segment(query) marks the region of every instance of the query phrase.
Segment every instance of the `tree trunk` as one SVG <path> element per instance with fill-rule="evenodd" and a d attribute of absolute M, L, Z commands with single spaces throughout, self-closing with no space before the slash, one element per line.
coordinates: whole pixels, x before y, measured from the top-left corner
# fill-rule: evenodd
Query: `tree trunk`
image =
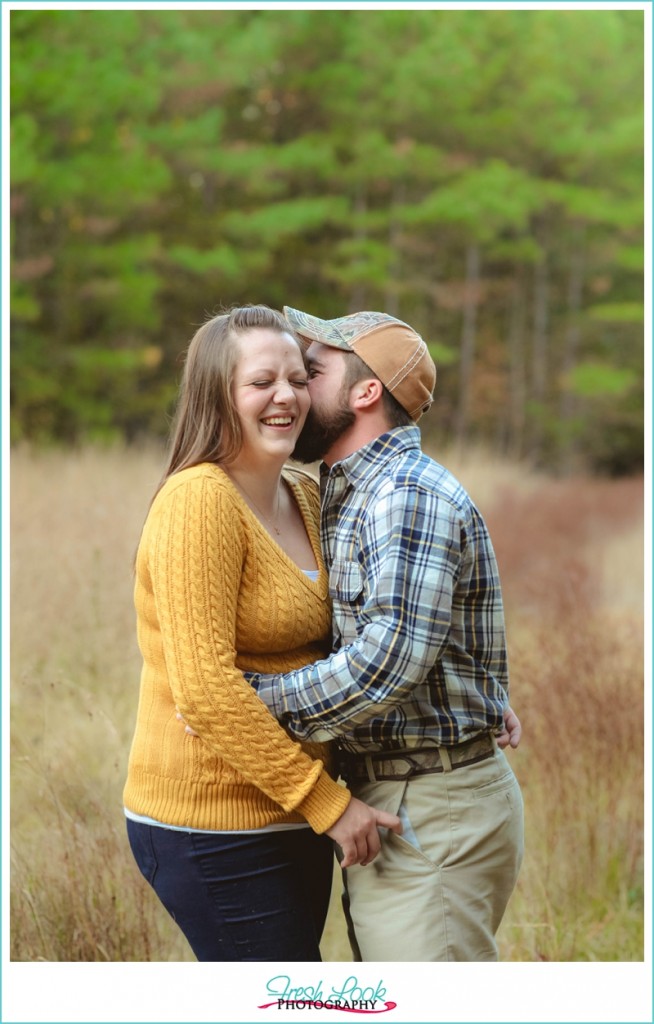
<path fill-rule="evenodd" d="M 367 211 L 367 194 L 365 185 L 361 184 L 357 192 L 354 207 L 355 226 L 354 236 L 357 241 L 364 241 L 367 235 L 367 230 L 363 221 L 363 216 Z M 360 281 L 353 284 L 350 292 L 349 305 L 349 312 L 351 313 L 360 311 L 366 308 L 367 285 Z"/>
<path fill-rule="evenodd" d="M 507 450 L 511 457 L 517 459 L 524 454 L 524 439 L 526 416 L 526 354 L 525 350 L 526 338 L 526 299 L 523 283 L 519 275 L 516 275 L 516 281 L 513 290 L 509 315 L 508 338 L 509 373 L 509 432 Z"/>
<path fill-rule="evenodd" d="M 547 249 L 543 248 L 543 257 L 535 267 L 534 282 L 534 299 L 530 396 L 535 406 L 531 425 L 529 449 L 531 457 L 537 461 L 541 453 L 543 438 L 543 418 L 548 376 L 547 353 L 549 325 L 549 266 Z"/>
<path fill-rule="evenodd" d="M 466 443 L 469 423 L 471 387 L 476 343 L 477 313 L 480 271 L 480 255 L 478 243 L 471 243 L 466 250 L 466 268 L 465 291 L 461 339 L 459 388 L 459 399 L 456 417 L 455 433 L 457 444 L 461 447 Z"/>
<path fill-rule="evenodd" d="M 560 394 L 559 412 L 563 430 L 564 447 L 562 453 L 562 469 L 570 469 L 574 460 L 575 448 L 574 432 L 571 428 L 577 405 L 574 394 L 569 385 L 569 377 L 576 366 L 581 336 L 581 327 L 580 314 L 582 301 L 584 278 L 584 250 L 585 230 L 583 225 L 578 224 L 575 229 L 575 235 L 571 250 L 567 294 L 567 322 L 564 337 L 564 346 L 562 358 L 562 386 Z"/>
<path fill-rule="evenodd" d="M 401 248 L 400 244 L 401 228 L 396 210 L 406 202 L 406 185 L 404 181 L 394 183 L 390 209 L 388 232 L 389 247 L 392 253 L 385 290 L 384 305 L 384 311 L 393 316 L 399 317 L 399 302 L 401 271 Z"/>

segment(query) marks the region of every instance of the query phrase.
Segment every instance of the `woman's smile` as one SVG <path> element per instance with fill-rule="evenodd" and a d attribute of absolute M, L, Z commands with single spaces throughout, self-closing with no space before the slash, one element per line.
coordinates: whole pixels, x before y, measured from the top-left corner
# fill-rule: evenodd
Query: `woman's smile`
<path fill-rule="evenodd" d="M 266 426 L 275 427 L 287 427 L 292 425 L 295 421 L 295 417 L 289 416 L 281 416 L 277 415 L 277 416 L 262 418 L 261 422 Z"/>
<path fill-rule="evenodd" d="M 283 461 L 291 455 L 309 409 L 308 375 L 298 343 L 290 335 L 261 329 L 242 335 L 239 341 L 241 355 L 236 366 L 233 387 L 234 405 L 240 420 L 243 438 L 239 462 L 271 458 Z"/>

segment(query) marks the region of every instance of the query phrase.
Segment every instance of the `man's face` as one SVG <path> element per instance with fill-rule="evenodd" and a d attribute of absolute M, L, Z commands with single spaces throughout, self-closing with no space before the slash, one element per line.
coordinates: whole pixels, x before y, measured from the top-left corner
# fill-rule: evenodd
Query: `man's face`
<path fill-rule="evenodd" d="M 327 456 L 330 450 L 355 421 L 355 415 L 349 404 L 349 389 L 344 389 L 345 355 L 336 349 L 313 342 L 307 351 L 309 366 L 309 391 L 311 399 L 311 407 L 293 452 L 293 458 L 304 463 L 314 462 Z"/>

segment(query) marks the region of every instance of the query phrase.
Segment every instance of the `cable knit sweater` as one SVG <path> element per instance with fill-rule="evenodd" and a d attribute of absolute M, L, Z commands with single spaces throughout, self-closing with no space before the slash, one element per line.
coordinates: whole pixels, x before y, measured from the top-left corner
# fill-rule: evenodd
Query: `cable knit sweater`
<path fill-rule="evenodd" d="M 302 514 L 320 570 L 319 580 L 313 583 L 273 540 L 248 507 L 226 474 L 212 463 L 180 471 L 168 479 L 155 498 L 144 527 L 137 555 L 135 593 L 138 640 L 143 659 L 139 705 L 124 794 L 126 808 L 171 825 L 220 830 L 254 829 L 274 823 L 307 821 L 317 833 L 324 832 L 341 816 L 350 799 L 349 793 L 330 777 L 327 768 L 328 747 L 297 743 L 286 734 L 244 679 L 242 671 L 282 673 L 327 655 L 331 637 L 327 576 L 320 554 L 318 487 L 305 473 L 283 472 Z M 201 739 L 190 737 L 176 718 L 176 707 Z"/>

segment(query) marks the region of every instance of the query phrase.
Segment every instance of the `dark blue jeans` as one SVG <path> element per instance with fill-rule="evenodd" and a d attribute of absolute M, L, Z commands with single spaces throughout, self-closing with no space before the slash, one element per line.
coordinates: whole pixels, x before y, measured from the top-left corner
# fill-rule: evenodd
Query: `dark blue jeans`
<path fill-rule="evenodd" d="M 319 945 L 328 909 L 333 871 L 333 843 L 328 837 L 316 835 L 310 828 L 257 834 L 218 834 L 177 831 L 127 820 L 128 838 L 139 869 L 186 937 L 198 961 L 321 961 Z"/>

